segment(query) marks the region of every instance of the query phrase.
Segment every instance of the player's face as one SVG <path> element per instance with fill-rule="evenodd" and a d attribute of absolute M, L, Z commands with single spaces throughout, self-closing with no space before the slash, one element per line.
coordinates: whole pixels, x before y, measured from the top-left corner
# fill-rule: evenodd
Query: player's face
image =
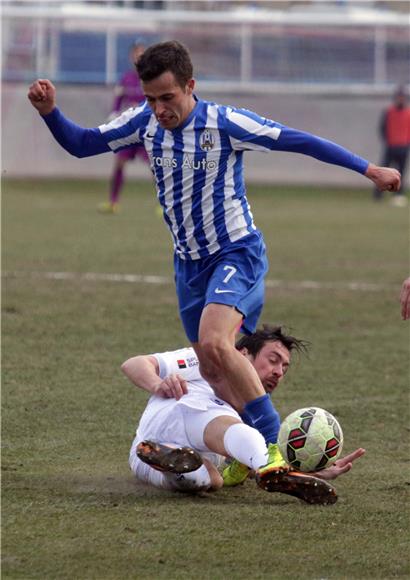
<path fill-rule="evenodd" d="M 194 79 L 191 79 L 183 89 L 176 81 L 173 72 L 167 71 L 151 81 L 141 83 L 148 103 L 160 125 L 164 129 L 171 130 L 181 125 L 189 115 L 195 106 L 195 101 L 192 94 L 195 84 Z"/>
<path fill-rule="evenodd" d="M 270 394 L 277 386 L 287 371 L 290 363 L 290 351 L 279 341 L 268 341 L 256 355 L 255 357 L 248 355 L 248 357 L 255 369 L 261 381 L 266 392 Z"/>

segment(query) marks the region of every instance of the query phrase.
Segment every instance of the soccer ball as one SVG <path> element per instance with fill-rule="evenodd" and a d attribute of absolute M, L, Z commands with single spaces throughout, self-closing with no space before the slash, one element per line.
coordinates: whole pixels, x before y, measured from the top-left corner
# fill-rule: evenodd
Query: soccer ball
<path fill-rule="evenodd" d="M 335 417 L 326 410 L 316 407 L 309 407 L 300 409 L 290 414 L 282 423 L 279 431 L 277 443 L 283 458 L 291 467 L 304 472 L 318 471 L 327 467 L 334 463 L 341 454 L 343 443 L 343 434 L 340 425 Z"/>

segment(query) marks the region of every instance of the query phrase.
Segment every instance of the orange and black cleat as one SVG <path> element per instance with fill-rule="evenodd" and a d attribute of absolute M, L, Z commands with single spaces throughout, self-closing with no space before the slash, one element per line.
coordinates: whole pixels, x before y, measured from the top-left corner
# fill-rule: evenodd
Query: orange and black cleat
<path fill-rule="evenodd" d="M 256 479 L 257 485 L 266 491 L 283 493 L 294 496 L 310 504 L 328 505 L 333 504 L 337 501 L 337 496 L 335 488 L 325 481 L 308 473 L 304 473 L 291 470 L 287 467 L 271 467 L 268 465 L 257 470 L 256 475 Z"/>
<path fill-rule="evenodd" d="M 195 471 L 203 464 L 202 459 L 199 453 L 189 447 L 174 447 L 146 440 L 138 444 L 136 450 L 137 455 L 143 462 L 160 471 L 180 474 Z"/>

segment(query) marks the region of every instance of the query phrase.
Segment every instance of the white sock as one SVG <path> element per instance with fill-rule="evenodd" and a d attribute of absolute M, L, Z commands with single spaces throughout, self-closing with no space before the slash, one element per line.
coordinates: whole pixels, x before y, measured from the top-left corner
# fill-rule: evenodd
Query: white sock
<path fill-rule="evenodd" d="M 211 480 L 209 472 L 205 465 L 201 465 L 197 470 L 183 474 L 164 473 L 163 475 L 172 487 L 172 489 L 176 489 L 180 491 L 196 491 L 207 490 L 211 485 Z"/>
<path fill-rule="evenodd" d="M 243 423 L 235 423 L 228 428 L 224 436 L 224 447 L 228 454 L 233 458 L 253 469 L 257 469 L 267 463 L 268 453 L 264 437 L 255 429 Z"/>
<path fill-rule="evenodd" d="M 177 474 L 166 472 L 162 472 L 155 469 L 140 460 L 135 454 L 130 454 L 130 466 L 137 479 L 154 487 L 170 490 L 191 491 L 208 489 L 211 485 L 211 477 L 205 465 L 200 466 L 197 470 L 184 474 Z"/>

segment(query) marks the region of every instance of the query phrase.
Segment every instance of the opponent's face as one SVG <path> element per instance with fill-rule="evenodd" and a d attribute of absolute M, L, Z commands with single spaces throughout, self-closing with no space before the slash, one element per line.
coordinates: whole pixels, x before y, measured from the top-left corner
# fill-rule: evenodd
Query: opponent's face
<path fill-rule="evenodd" d="M 146 82 L 142 82 L 142 87 L 148 103 L 160 125 L 163 129 L 172 130 L 182 124 L 192 111 L 195 105 L 195 101 L 193 97 L 193 91 L 195 84 L 194 79 L 189 80 L 184 89 L 177 83 L 172 72 L 167 71 L 155 79 Z"/>
<path fill-rule="evenodd" d="M 243 353 L 250 361 L 254 367 L 259 377 L 266 392 L 270 394 L 277 386 L 287 372 L 290 362 L 290 351 L 279 341 L 268 341 L 255 356 L 248 354 L 247 349 L 243 349 Z"/>

